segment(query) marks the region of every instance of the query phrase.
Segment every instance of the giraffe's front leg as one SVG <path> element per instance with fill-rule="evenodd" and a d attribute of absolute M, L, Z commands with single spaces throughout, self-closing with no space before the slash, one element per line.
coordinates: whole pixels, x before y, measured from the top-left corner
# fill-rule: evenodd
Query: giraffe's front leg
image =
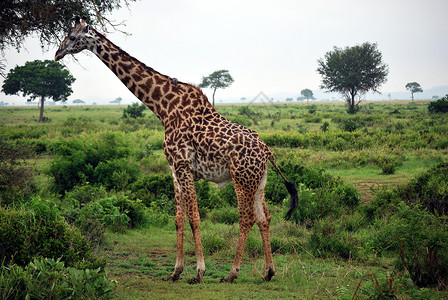
<path fill-rule="evenodd" d="M 183 247 L 184 235 L 186 220 L 186 204 L 183 200 L 181 196 L 181 191 L 178 183 L 173 172 L 174 189 L 175 191 L 176 208 L 175 223 L 177 235 L 177 255 L 175 267 L 173 274 L 168 278 L 173 281 L 176 281 L 180 279 L 180 275 L 183 271 L 184 267 Z"/>
<path fill-rule="evenodd" d="M 203 277 L 205 273 L 205 264 L 203 254 L 200 231 L 200 219 L 193 177 L 192 173 L 186 168 L 175 169 L 175 176 L 181 196 L 179 202 L 183 204 L 187 211 L 190 225 L 192 230 L 195 247 L 197 266 L 197 276 L 190 281 L 190 283 L 199 283 L 203 281 Z M 182 213 L 182 219 L 180 214 L 176 213 L 176 221 L 179 215 L 179 220 L 184 220 L 183 223 L 179 221 L 179 225 L 183 225 L 182 232 L 182 241 L 183 239 L 183 230 L 185 226 L 185 213 Z M 178 229 L 178 258 L 179 256 L 179 242 L 180 234 Z M 183 258 L 182 260 L 182 268 L 183 266 Z"/>

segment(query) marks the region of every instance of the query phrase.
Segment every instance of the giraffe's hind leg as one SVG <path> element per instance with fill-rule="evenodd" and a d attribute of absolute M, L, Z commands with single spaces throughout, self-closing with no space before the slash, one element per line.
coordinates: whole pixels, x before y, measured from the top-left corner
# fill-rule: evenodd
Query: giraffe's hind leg
<path fill-rule="evenodd" d="M 223 282 L 227 282 L 231 283 L 238 277 L 239 273 L 244 250 L 247 239 L 250 231 L 255 222 L 255 218 L 251 203 L 253 202 L 253 192 L 249 193 L 245 192 L 244 188 L 239 186 L 234 183 L 235 188 L 238 200 L 239 218 L 239 222 L 240 228 L 239 237 L 238 241 L 237 248 L 234 260 L 230 273 L 220 281 Z"/>
<path fill-rule="evenodd" d="M 264 189 L 266 181 L 267 173 L 266 173 L 255 194 L 254 208 L 256 220 L 258 226 L 260 231 L 263 243 L 265 260 L 267 272 L 264 278 L 265 281 L 270 281 L 275 274 L 275 268 L 274 270 L 273 260 L 270 241 L 270 222 L 271 216 L 268 210 L 265 200 L 265 196 Z"/>

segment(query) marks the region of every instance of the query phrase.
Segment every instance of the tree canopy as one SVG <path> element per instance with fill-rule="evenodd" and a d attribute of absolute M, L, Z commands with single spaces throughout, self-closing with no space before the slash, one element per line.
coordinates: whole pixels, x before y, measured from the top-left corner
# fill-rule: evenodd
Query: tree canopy
<path fill-rule="evenodd" d="M 419 83 L 415 82 L 409 82 L 411 83 L 407 83 L 405 87 L 406 89 L 407 90 L 411 92 L 412 101 L 414 101 L 414 93 L 424 92 Z"/>
<path fill-rule="evenodd" d="M 114 0 L 92 1 L 70 0 L 65 1 L 49 0 L 33 1 L 35 0 L 2 0 L 0 6 L 0 50 L 4 50 L 8 45 L 20 49 L 25 38 L 32 34 L 37 34 L 41 41 L 42 45 L 50 44 L 62 40 L 66 33 L 72 26 L 72 18 L 77 15 L 82 16 L 86 16 L 89 23 L 93 25 L 101 25 L 104 29 L 108 26 L 115 26 L 114 21 L 109 20 L 106 15 L 121 7 L 123 3 L 126 5 L 137 0 Z"/>
<path fill-rule="evenodd" d="M 310 99 L 314 99 L 313 92 L 309 89 L 305 89 L 301 91 L 301 95 L 306 99 L 307 99 L 307 101 Z"/>
<path fill-rule="evenodd" d="M 357 105 L 354 100 L 356 96 L 360 97 L 369 91 L 378 92 L 379 87 L 387 81 L 388 67 L 383 61 L 381 52 L 377 48 L 377 44 L 372 44 L 367 42 L 359 45 L 343 48 L 334 47 L 333 51 L 327 52 L 324 57 L 318 60 L 318 66 L 317 71 L 322 77 L 322 81 L 321 88 L 333 92 L 341 93 L 348 103 L 350 113 L 355 113 Z"/>
<path fill-rule="evenodd" d="M 2 87 L 2 92 L 11 95 L 22 93 L 24 97 L 31 97 L 26 101 L 31 101 L 37 98 L 41 99 L 39 123 L 43 121 L 44 99 L 46 98 L 51 98 L 55 101 L 65 101 L 68 96 L 72 94 L 71 84 L 76 80 L 63 65 L 52 60 L 47 60 L 43 61 L 37 60 L 34 61 L 26 62 L 24 66 L 17 66 L 8 73 Z"/>
<path fill-rule="evenodd" d="M 202 82 L 198 86 L 202 88 L 206 88 L 210 87 L 213 91 L 213 107 L 215 104 L 215 94 L 217 89 L 219 88 L 223 88 L 223 89 L 231 85 L 234 81 L 230 74 L 228 70 L 220 70 L 214 72 L 208 76 L 202 78 Z"/>

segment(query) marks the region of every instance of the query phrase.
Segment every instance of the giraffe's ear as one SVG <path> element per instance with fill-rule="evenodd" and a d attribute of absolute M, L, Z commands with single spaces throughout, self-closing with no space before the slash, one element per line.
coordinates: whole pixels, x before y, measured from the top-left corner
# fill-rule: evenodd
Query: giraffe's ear
<path fill-rule="evenodd" d="M 78 16 L 76 16 L 74 17 L 75 25 L 78 25 L 80 22 L 80 17 Z"/>

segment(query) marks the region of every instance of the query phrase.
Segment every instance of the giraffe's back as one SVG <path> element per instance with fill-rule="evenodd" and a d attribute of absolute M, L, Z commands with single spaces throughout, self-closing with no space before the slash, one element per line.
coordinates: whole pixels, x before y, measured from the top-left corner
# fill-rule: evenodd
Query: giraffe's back
<path fill-rule="evenodd" d="M 205 124 L 196 124 L 193 129 L 192 142 L 194 150 L 191 157 L 193 171 L 196 180 L 205 179 L 217 183 L 221 187 L 231 181 L 231 166 L 237 167 L 237 172 L 243 173 L 267 168 L 267 160 L 271 153 L 269 149 L 256 132 L 228 120 L 220 116 L 209 123 Z"/>

